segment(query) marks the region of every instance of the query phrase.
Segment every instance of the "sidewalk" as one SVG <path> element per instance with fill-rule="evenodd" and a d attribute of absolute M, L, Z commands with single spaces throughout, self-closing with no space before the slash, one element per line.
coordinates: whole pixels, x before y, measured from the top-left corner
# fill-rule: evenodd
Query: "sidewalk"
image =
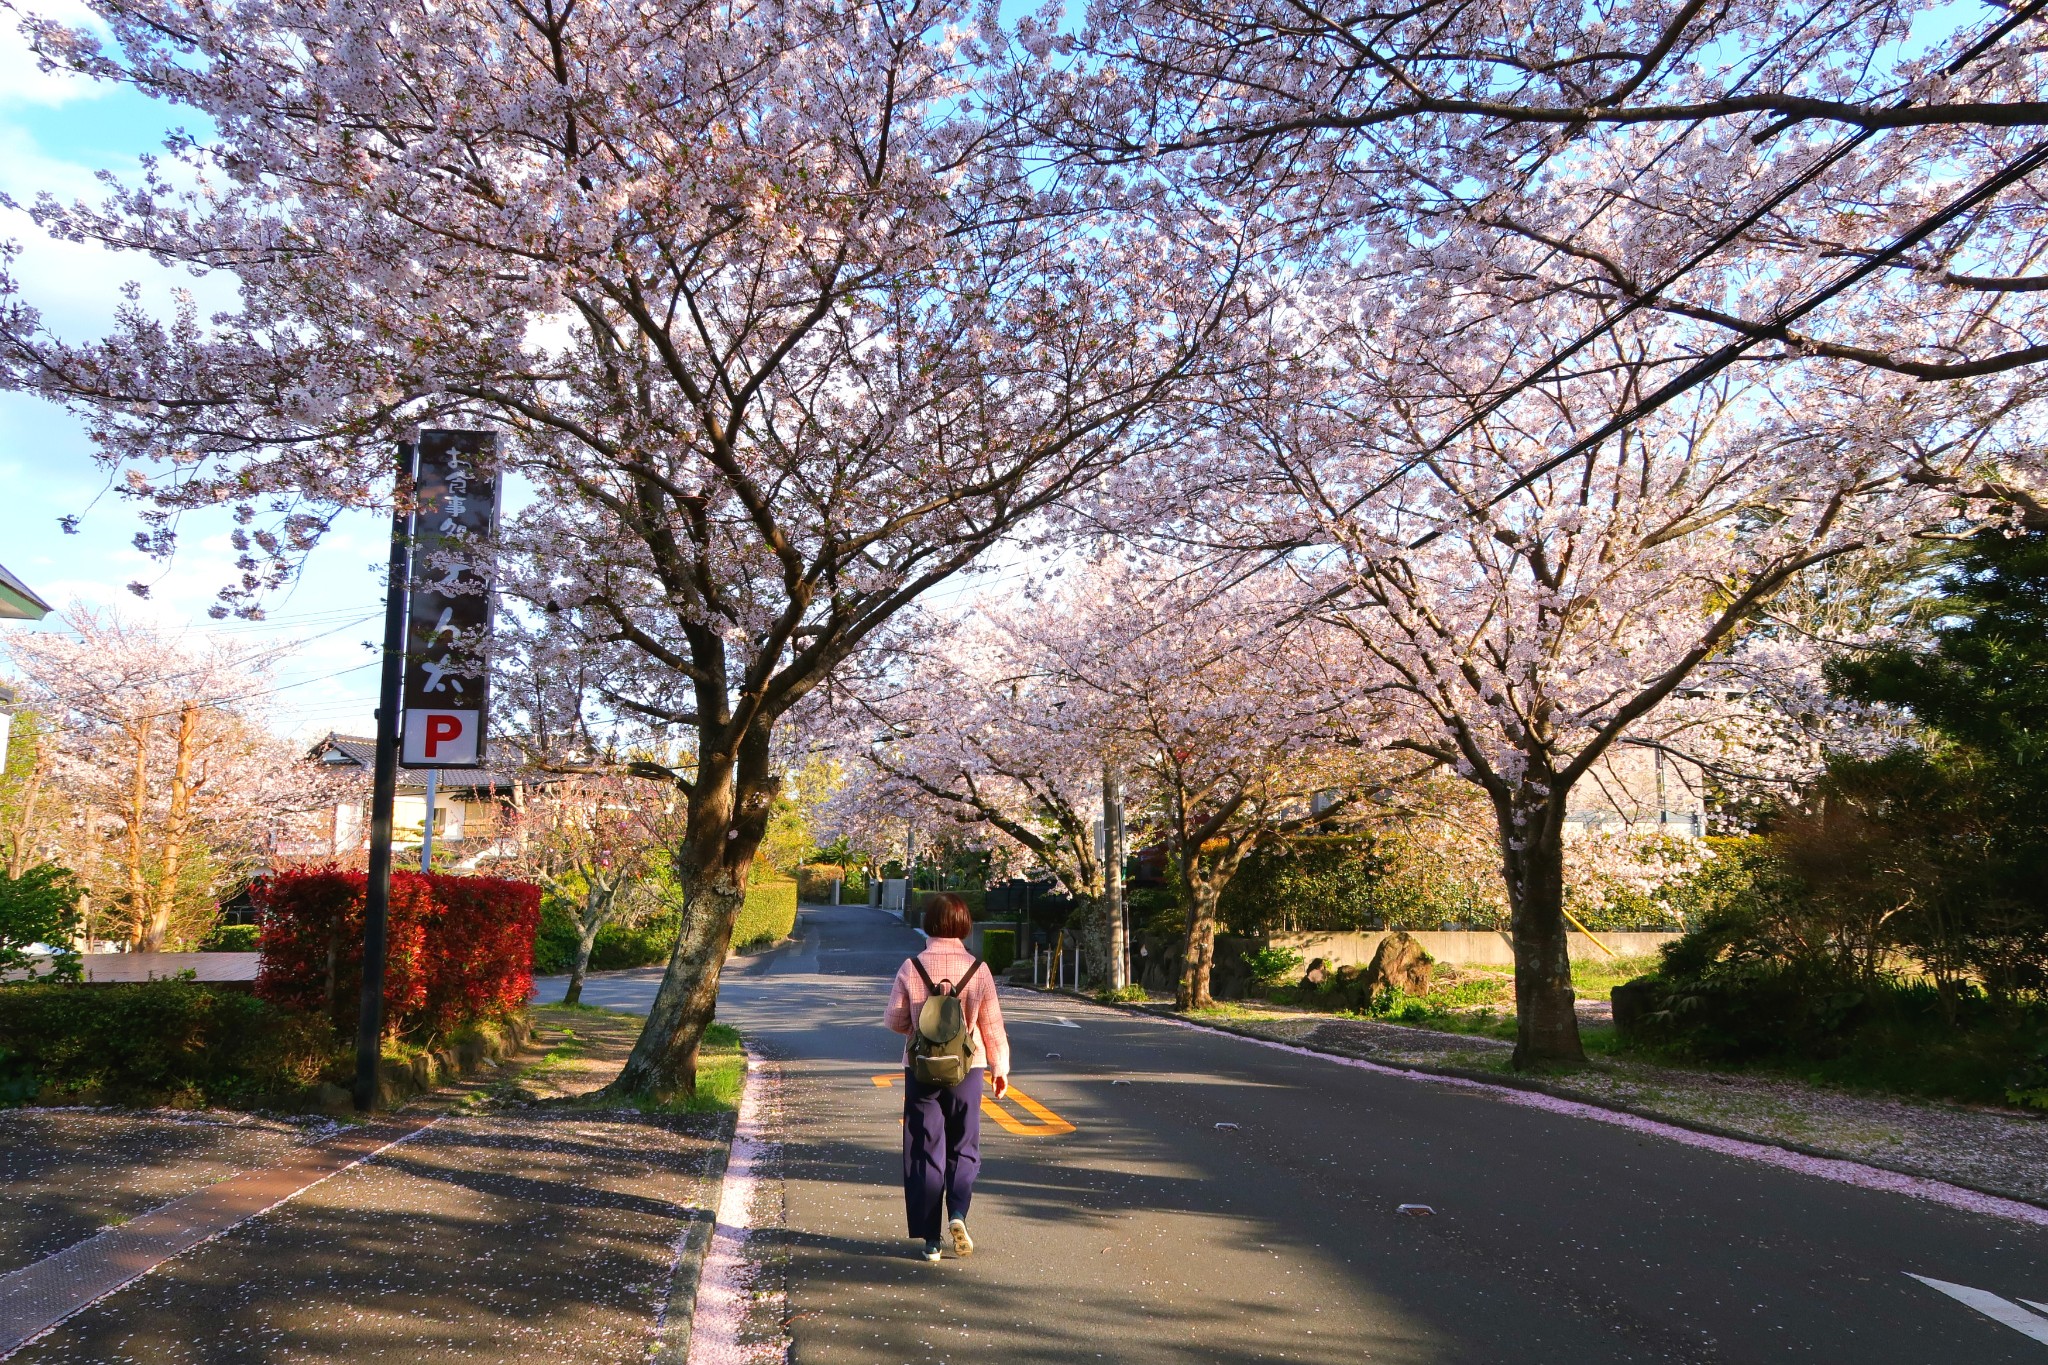
<path fill-rule="evenodd" d="M 732 1125 L 729 1114 L 662 1115 L 530 1104 L 590 1092 L 615 1075 L 641 1022 L 610 1013 L 537 1010 L 542 1057 L 439 1092 L 401 1117 L 427 1120 L 417 1134 L 160 1266 L 68 1319 L 12 1357 L 20 1361 L 404 1360 L 410 1362 L 645 1361 L 667 1308 L 678 1251 L 708 1221 Z M 168 1153 L 177 1132 L 196 1129 L 213 1135 L 155 1163 L 158 1173 L 128 1196 L 131 1206 L 159 1193 L 198 1187 L 244 1161 L 261 1164 L 290 1149 L 288 1125 L 255 1124 L 233 1141 L 182 1116 L 132 1115 L 106 1118 L 107 1143 L 75 1142 L 67 1155 L 76 1164 L 117 1164 L 119 1134 L 145 1133 Z M 98 1214 L 75 1198 L 60 1217 L 10 1218 L 13 1245 L 24 1249 L 7 1269 Z M 67 1150 L 51 1143 L 41 1169 L 57 1171 Z M 17 1132 L 61 1126 L 29 1115 Z M 65 1122 L 90 1134 L 95 1120 Z"/>
<path fill-rule="evenodd" d="M 1553 1093 L 1742 1136 L 1803 1148 L 2048 1205 L 2048 1116 L 1838 1090 L 1791 1080 L 1598 1056 L 1582 1072 L 1542 1077 L 1543 1088 Z M 1249 1002 L 1190 1017 L 1192 1021 L 1364 1060 L 1510 1076 L 1511 1043 L 1481 1035 L 1451 1033 L 1370 1020 L 1348 1019 Z"/>

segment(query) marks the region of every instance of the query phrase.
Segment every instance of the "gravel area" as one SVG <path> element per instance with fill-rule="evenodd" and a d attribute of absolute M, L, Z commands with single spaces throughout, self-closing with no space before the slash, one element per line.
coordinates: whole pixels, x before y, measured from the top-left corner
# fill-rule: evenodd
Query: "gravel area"
<path fill-rule="evenodd" d="M 240 1172 L 274 1163 L 305 1138 L 332 1130 L 325 1120 L 291 1121 L 231 1113 L 58 1108 L 0 1110 L 0 1273 L 11 1271 L 119 1223 Z"/>
<path fill-rule="evenodd" d="M 1543 1078 L 1555 1092 L 1767 1140 L 1793 1144 L 2048 1205 L 2048 1116 L 1842 1091 L 1790 1080 L 1598 1058 L 1583 1072 Z M 1512 1046 L 1503 1040 L 1363 1020 L 1334 1020 L 1297 1011 L 1232 1008 L 1218 1013 L 1214 1022 L 1255 1035 L 1375 1061 L 1447 1066 L 1505 1073 Z"/>
<path fill-rule="evenodd" d="M 526 1066 L 512 1065 L 432 1097 L 441 1119 L 415 1138 L 172 1261 L 73 1318 L 13 1358 L 25 1362 L 176 1362 L 400 1360 L 410 1362 L 645 1361 L 684 1229 L 705 1217 L 732 1124 L 729 1115 L 661 1115 L 527 1100 L 574 1098 L 615 1076 L 641 1021 L 604 1014 L 542 1010 L 538 1041 L 547 1054 Z"/>

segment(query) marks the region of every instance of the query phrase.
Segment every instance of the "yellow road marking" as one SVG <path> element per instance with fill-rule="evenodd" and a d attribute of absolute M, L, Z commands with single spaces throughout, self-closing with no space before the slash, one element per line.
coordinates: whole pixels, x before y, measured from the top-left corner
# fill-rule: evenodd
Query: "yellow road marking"
<path fill-rule="evenodd" d="M 1058 1136 L 1076 1131 L 1076 1126 L 1011 1084 L 1004 1097 L 1014 1102 L 1036 1122 L 1028 1122 L 1011 1113 L 990 1094 L 984 1093 L 981 1103 L 983 1113 L 992 1118 L 1005 1130 L 1015 1135 L 1034 1137 Z M 898 1078 L 896 1073 L 872 1076 L 872 1083 L 879 1088 L 890 1088 Z"/>
<path fill-rule="evenodd" d="M 991 1097 L 983 1096 L 983 1112 L 995 1117 L 1000 1125 L 1013 1134 L 1028 1136 L 1056 1136 L 1075 1131 L 1075 1126 L 1012 1085 L 1006 1092 L 1006 1098 L 1015 1102 L 1039 1122 L 1035 1125 L 1026 1125 L 1013 1118 Z"/>

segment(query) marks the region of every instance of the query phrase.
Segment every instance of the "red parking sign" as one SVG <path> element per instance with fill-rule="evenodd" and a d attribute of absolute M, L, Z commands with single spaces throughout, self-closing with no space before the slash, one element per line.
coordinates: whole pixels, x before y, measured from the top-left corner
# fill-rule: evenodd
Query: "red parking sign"
<path fill-rule="evenodd" d="M 481 714 L 474 710 L 410 710 L 406 711 L 401 762 L 408 767 L 422 767 L 468 765 L 477 763 Z"/>

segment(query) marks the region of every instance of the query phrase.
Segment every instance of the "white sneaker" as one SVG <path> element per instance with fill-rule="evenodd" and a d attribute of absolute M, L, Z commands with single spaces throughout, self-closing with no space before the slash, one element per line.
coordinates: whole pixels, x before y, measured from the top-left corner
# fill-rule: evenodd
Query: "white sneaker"
<path fill-rule="evenodd" d="M 923 1244 L 923 1257 L 926 1261 L 936 1263 L 942 1259 L 942 1247 L 939 1241 L 928 1241 Z"/>
<path fill-rule="evenodd" d="M 955 1255 L 963 1258 L 971 1255 L 975 1247 L 963 1219 L 956 1218 L 949 1221 L 948 1230 Z"/>

